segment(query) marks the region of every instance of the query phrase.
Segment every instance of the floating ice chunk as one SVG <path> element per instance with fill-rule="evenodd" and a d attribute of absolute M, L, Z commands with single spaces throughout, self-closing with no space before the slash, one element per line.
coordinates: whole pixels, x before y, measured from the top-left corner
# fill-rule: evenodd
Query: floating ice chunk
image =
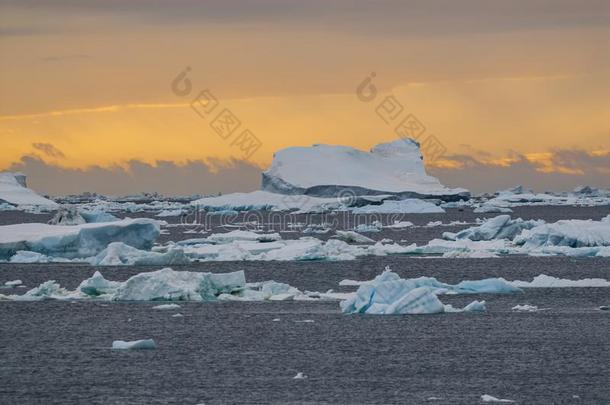
<path fill-rule="evenodd" d="M 231 293 L 242 290 L 245 285 L 245 276 L 243 271 L 221 274 L 175 271 L 169 268 L 165 268 L 154 272 L 136 274 L 118 287 L 111 299 L 121 301 L 152 301 L 156 300 L 175 301 L 206 301 L 215 300 L 217 296 L 223 293 Z"/>
<path fill-rule="evenodd" d="M 69 226 L 61 226 L 33 223 L 0 226 L 0 259 L 7 259 L 19 251 L 30 251 L 52 256 L 68 258 L 84 258 L 98 254 L 112 242 L 122 242 L 139 249 L 149 249 L 160 233 L 160 226 L 157 221 L 143 218 L 138 219 L 130 219 L 109 223 L 88 224 Z"/>
<path fill-rule="evenodd" d="M 512 308 L 513 311 L 522 312 L 536 312 L 540 309 L 536 306 L 527 304 L 520 305 L 520 304 L 513 307 Z"/>
<path fill-rule="evenodd" d="M 408 221 L 399 221 L 395 220 L 393 224 L 386 226 L 386 228 L 399 229 L 415 226 L 414 225 L 412 222 Z"/>
<path fill-rule="evenodd" d="M 86 223 L 86 221 L 79 213 L 77 207 L 73 206 L 61 206 L 55 215 L 52 219 L 48 221 L 48 224 L 53 225 L 80 225 Z"/>
<path fill-rule="evenodd" d="M 161 310 L 170 310 L 174 309 L 181 308 L 181 306 L 177 304 L 163 304 L 159 305 L 152 307 L 152 309 Z"/>
<path fill-rule="evenodd" d="M 20 263 L 24 264 L 31 263 L 64 263 L 76 261 L 80 261 L 78 259 L 72 260 L 59 257 L 50 257 L 39 253 L 27 251 L 18 251 L 8 260 L 12 263 Z"/>
<path fill-rule="evenodd" d="M 513 286 L 524 288 L 558 288 L 581 287 L 610 287 L 610 281 L 599 278 L 589 278 L 578 280 L 561 279 L 543 274 L 537 276 L 530 282 L 518 280 L 510 282 Z"/>
<path fill-rule="evenodd" d="M 16 287 L 22 285 L 22 280 L 16 279 L 18 280 L 13 280 L 5 282 L 4 285 L 4 286 L 9 287 Z"/>
<path fill-rule="evenodd" d="M 444 252 L 442 256 L 444 258 L 495 258 L 500 256 L 492 252 L 479 250 L 469 251 L 471 250 L 462 251 L 464 250 L 455 250 L 451 251 Z"/>
<path fill-rule="evenodd" d="M 353 231 L 345 231 L 337 230 L 336 235 L 337 239 L 344 241 L 348 243 L 374 243 L 376 242 L 372 239 Z"/>
<path fill-rule="evenodd" d="M 102 274 L 98 271 L 96 271 L 93 276 L 81 282 L 77 290 L 78 291 L 87 296 L 95 297 L 105 295 L 112 295 L 121 284 L 121 282 L 110 281 L 105 279 Z"/>
<path fill-rule="evenodd" d="M 378 221 L 374 221 L 373 223 L 369 224 L 361 224 L 357 225 L 354 229 L 354 231 L 359 232 L 378 232 L 382 229 L 382 224 Z"/>
<path fill-rule="evenodd" d="M 398 201 L 388 200 L 384 201 L 381 205 L 369 205 L 351 209 L 354 214 L 385 213 L 390 214 L 394 213 L 411 214 L 438 213 L 445 213 L 444 209 L 430 202 L 418 199 L 407 199 Z"/>
<path fill-rule="evenodd" d="M 207 241 L 213 243 L 229 243 L 235 241 L 249 241 L 270 242 L 280 240 L 281 236 L 277 233 L 265 234 L 261 234 L 250 231 L 239 230 L 235 230 L 225 233 L 219 233 L 213 234 L 206 238 Z"/>
<path fill-rule="evenodd" d="M 125 341 L 119 340 L 113 341 L 112 345 L 112 349 L 119 350 L 125 350 L 148 349 L 156 349 L 156 345 L 153 339 L 142 339 L 144 340 L 129 341 Z"/>
<path fill-rule="evenodd" d="M 160 266 L 182 264 L 188 264 L 190 261 L 182 249 L 172 248 L 164 253 L 140 250 L 120 242 L 112 242 L 104 250 L 94 257 L 89 260 L 90 264 L 97 266 L 110 266 L 133 265 L 156 265 Z"/>
<path fill-rule="evenodd" d="M 514 239 L 515 244 L 521 245 L 527 249 L 531 249 L 549 246 L 563 246 L 575 248 L 587 247 L 610 246 L 610 222 L 605 221 L 579 220 L 562 220 L 555 223 L 549 224 L 541 224 L 533 228 L 524 230 L 519 236 Z"/>
<path fill-rule="evenodd" d="M 601 310 L 606 310 L 604 311 L 610 310 L 610 306 L 605 305 L 603 306 L 599 306 L 598 309 Z"/>
<path fill-rule="evenodd" d="M 365 282 L 349 282 L 360 285 L 356 293 L 340 303 L 341 309 L 345 313 L 392 314 L 406 314 L 475 311 L 485 311 L 485 301 L 475 301 L 463 309 L 456 309 L 448 305 L 443 305 L 436 295 L 449 293 L 456 294 L 491 293 L 511 293 L 520 292 L 521 290 L 502 279 L 489 279 L 473 281 L 464 281 L 455 285 L 447 284 L 430 277 L 423 277 L 408 279 L 403 279 L 395 273 L 386 268 L 384 272 L 371 281 Z"/>
<path fill-rule="evenodd" d="M 74 294 L 63 288 L 53 280 L 49 280 L 32 289 L 21 295 L 15 295 L 9 296 L 9 299 L 17 301 L 38 301 L 46 299 L 61 299 L 77 298 Z"/>
<path fill-rule="evenodd" d="M 445 232 L 442 238 L 449 240 L 454 240 L 467 239 L 475 241 L 486 241 L 494 239 L 507 239 L 511 240 L 525 229 L 530 229 L 541 223 L 538 221 L 525 221 L 519 218 L 514 220 L 508 215 L 501 215 L 485 221 L 482 225 L 468 228 L 456 233 Z"/>
<path fill-rule="evenodd" d="M 509 213 L 513 212 L 512 209 L 505 207 L 501 207 L 490 205 L 485 204 L 474 209 L 473 212 L 476 213 Z"/>
<path fill-rule="evenodd" d="M 177 314 L 173 314 L 172 317 L 177 318 L 185 316 L 180 313 L 175 313 Z"/>
<path fill-rule="evenodd" d="M 292 378 L 295 379 L 304 379 L 308 378 L 307 375 L 306 376 L 303 372 L 299 372 Z"/>
<path fill-rule="evenodd" d="M 120 221 L 120 219 L 116 217 L 111 214 L 106 212 L 99 209 L 95 209 L 91 210 L 84 210 L 80 211 L 80 215 L 84 218 L 87 223 L 96 223 L 113 222 Z"/>
<path fill-rule="evenodd" d="M 483 394 L 485 395 L 481 395 L 481 401 L 484 402 L 494 402 L 511 403 L 515 402 L 515 401 L 507 399 L 503 399 L 497 398 L 487 394 Z"/>

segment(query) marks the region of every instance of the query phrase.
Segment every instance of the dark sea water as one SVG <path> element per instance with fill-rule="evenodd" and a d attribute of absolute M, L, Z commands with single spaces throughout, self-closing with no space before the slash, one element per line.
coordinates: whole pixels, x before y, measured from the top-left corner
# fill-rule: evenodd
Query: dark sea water
<path fill-rule="evenodd" d="M 343 315 L 337 302 L 187 303 L 177 310 L 152 310 L 153 303 L 61 302 L 0 302 L 0 404 L 171 404 L 280 403 L 387 404 L 477 404 L 484 393 L 525 404 L 610 404 L 610 312 L 597 309 L 602 305 L 610 305 L 610 288 L 568 288 L 564 289 L 528 289 L 522 294 L 506 295 L 442 296 L 442 301 L 459 307 L 477 298 L 487 301 L 487 312 L 410 316 Z M 351 262 L 240 262 L 200 263 L 173 267 L 177 270 L 220 272 L 244 270 L 248 281 L 277 280 L 305 290 L 350 290 L 337 284 L 342 279 L 370 280 L 388 265 L 403 277 L 432 276 L 447 282 L 494 277 L 528 280 L 541 273 L 575 279 L 587 277 L 610 278 L 610 258 L 514 257 L 483 259 L 455 259 L 399 257 L 365 257 Z M 136 273 L 158 269 L 150 267 L 94 267 L 83 265 L 36 264 L 32 265 L 0 264 L 0 282 L 20 278 L 29 288 L 52 278 L 71 290 L 99 269 L 107 279 L 123 280 Z M 512 217 L 556 219 L 567 218 L 600 218 L 608 214 L 608 208 L 520 208 Z M 110 351 L 112 340 L 133 340 L 153 337 L 159 347 L 153 351 Z M 466 220 L 490 215 L 454 211 L 443 215 L 405 218 L 414 222 Z M 448 229 L 418 228 L 400 232 L 394 239 L 423 240 Z M 531 304 L 548 310 L 532 313 L 516 313 L 510 310 L 516 304 Z M 165 238 L 194 237 L 174 230 Z M 1 223 L 15 223 L 5 212 L 0 217 Z M 309 376 L 305 379 L 292 379 L 299 371 Z M 44 216 L 30 216 L 30 221 L 42 221 Z M 380 240 L 378 233 L 367 235 Z M 171 317 L 179 311 L 184 317 Z"/>

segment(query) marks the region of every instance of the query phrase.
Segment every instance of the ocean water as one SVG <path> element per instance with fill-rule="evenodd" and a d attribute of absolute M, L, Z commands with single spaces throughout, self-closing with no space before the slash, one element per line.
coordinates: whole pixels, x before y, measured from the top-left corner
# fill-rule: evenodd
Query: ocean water
<path fill-rule="evenodd" d="M 527 289 L 523 294 L 443 296 L 442 301 L 460 307 L 475 299 L 486 299 L 488 312 L 413 316 L 342 315 L 337 302 L 183 303 L 178 310 L 152 310 L 153 303 L 64 302 L 48 301 L 34 303 L 0 302 L 0 404 L 223 404 L 227 403 L 330 404 L 478 404 L 483 393 L 525 404 L 610 404 L 610 312 L 597 309 L 602 305 L 610 305 L 610 288 L 570 288 L 562 289 Z M 610 258 L 514 257 L 483 259 L 456 259 L 397 257 L 366 257 L 352 262 L 244 262 L 200 263 L 173 267 L 178 270 L 222 272 L 244 270 L 248 281 L 277 280 L 308 291 L 350 291 L 337 283 L 343 279 L 369 280 L 388 266 L 403 277 L 433 276 L 447 282 L 494 277 L 528 280 L 541 273 L 565 278 L 610 277 Z M 71 290 L 98 269 L 109 279 L 122 280 L 153 267 L 95 267 L 72 264 L 0 265 L 0 282 L 20 278 L 29 288 L 52 278 Z M 608 214 L 608 208 L 555 208 L 527 207 L 512 215 L 527 218 L 600 218 Z M 112 340 L 132 340 L 153 337 L 159 348 L 146 351 L 110 351 Z M 473 220 L 477 217 L 494 216 L 456 211 L 440 216 L 412 216 L 404 219 L 424 224 L 432 220 Z M 449 228 L 415 228 L 399 232 L 393 239 L 421 240 Z M 547 310 L 533 313 L 515 313 L 510 309 L 516 304 L 531 304 Z M 174 227 L 165 238 L 195 237 Z M 24 221 L 2 212 L 0 223 Z M 27 220 L 43 220 L 46 216 L 30 216 Z M 307 379 L 292 379 L 300 371 Z M 380 240 L 380 233 L 367 235 Z M 170 316 L 179 312 L 185 316 L 178 318 Z"/>

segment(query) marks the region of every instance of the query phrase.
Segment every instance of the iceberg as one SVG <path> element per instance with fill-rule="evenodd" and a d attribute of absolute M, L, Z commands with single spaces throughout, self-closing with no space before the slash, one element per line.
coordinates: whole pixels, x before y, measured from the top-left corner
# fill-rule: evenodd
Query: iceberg
<path fill-rule="evenodd" d="M 340 302 L 340 307 L 344 313 L 385 314 L 431 314 L 447 312 L 477 312 L 485 310 L 485 301 L 474 301 L 462 309 L 458 309 L 448 305 L 444 305 L 438 298 L 438 294 L 509 293 L 521 292 L 521 290 L 502 279 L 491 279 L 472 281 L 464 281 L 455 285 L 438 282 L 435 278 L 425 277 L 410 279 L 403 279 L 395 273 L 386 268 L 384 272 L 371 281 L 365 282 L 357 282 L 345 280 L 340 284 L 360 285 L 355 294 Z"/>
<path fill-rule="evenodd" d="M 112 345 L 112 349 L 117 350 L 125 350 L 148 349 L 156 349 L 156 345 L 153 339 L 142 339 L 144 340 L 129 341 L 125 341 L 119 340 L 113 341 Z"/>
<path fill-rule="evenodd" d="M 49 220 L 48 224 L 53 225 L 80 225 L 86 223 L 86 220 L 81 216 L 76 207 L 61 206 L 53 218 Z"/>
<path fill-rule="evenodd" d="M 189 258 L 185 255 L 183 250 L 178 248 L 172 248 L 164 253 L 140 250 L 121 242 L 112 242 L 102 251 L 94 257 L 88 260 L 90 264 L 96 266 L 111 266 L 134 265 L 154 265 L 163 266 L 185 264 L 190 263 Z"/>
<path fill-rule="evenodd" d="M 519 236 L 514 239 L 515 244 L 520 245 L 528 249 L 534 249 L 544 247 L 568 247 L 572 248 L 591 247 L 601 247 L 610 246 L 610 222 L 603 220 L 599 221 L 587 220 L 562 220 L 551 224 L 543 224 L 524 230 Z"/>
<path fill-rule="evenodd" d="M 42 197 L 27 187 L 26 180 L 26 176 L 21 173 L 0 172 L 0 203 L 4 202 L 16 206 L 38 206 L 52 209 L 57 207 L 59 205 L 52 200 Z"/>
<path fill-rule="evenodd" d="M 485 204 L 478 207 L 477 207 L 472 211 L 475 213 L 509 213 L 513 212 L 513 210 L 509 208 L 505 207 L 500 207 L 487 204 Z"/>
<path fill-rule="evenodd" d="M 141 218 L 139 219 L 129 219 L 108 223 L 99 223 L 65 226 L 36 223 L 29 223 L 0 226 L 0 260 L 7 260 L 19 251 L 28 251 L 50 256 L 66 258 L 84 258 L 96 255 L 106 248 L 112 242 L 122 242 L 138 249 L 150 249 L 153 243 L 160 233 L 160 222 L 149 219 Z"/>
<path fill-rule="evenodd" d="M 520 218 L 512 220 L 510 215 L 500 215 L 485 221 L 482 225 L 468 228 L 456 233 L 447 232 L 443 233 L 443 239 L 452 240 L 468 239 L 474 241 L 487 241 L 495 239 L 505 239 L 512 240 L 525 229 L 530 229 L 541 223 L 538 221 L 525 221 Z"/>
<path fill-rule="evenodd" d="M 52 280 L 45 282 L 21 295 L 0 295 L 0 299 L 19 301 L 37 301 L 46 299 L 69 300 L 137 301 L 189 301 L 198 302 L 221 301 L 275 301 L 298 300 L 338 300 L 338 296 L 330 293 L 303 292 L 287 284 L 276 282 L 272 280 L 246 284 L 244 271 L 237 271 L 229 273 L 207 273 L 183 271 L 174 271 L 170 267 L 155 271 L 139 273 L 124 281 L 113 281 L 105 279 L 98 270 L 92 277 L 82 281 L 75 291 L 68 291 Z M 180 308 L 176 303 L 158 305 L 152 308 L 160 310 Z"/>
<path fill-rule="evenodd" d="M 469 193 L 464 189 L 451 189 L 444 186 L 435 178 L 426 174 L 419 145 L 416 141 L 409 139 L 401 139 L 393 142 L 377 144 L 368 153 L 351 147 L 316 144 L 310 147 L 291 147 L 275 152 L 271 166 L 262 174 L 262 190 L 283 194 L 302 194 L 319 197 L 333 197 L 346 194 L 359 195 L 391 194 L 404 198 L 438 198 L 446 201 L 464 199 L 468 199 Z"/>

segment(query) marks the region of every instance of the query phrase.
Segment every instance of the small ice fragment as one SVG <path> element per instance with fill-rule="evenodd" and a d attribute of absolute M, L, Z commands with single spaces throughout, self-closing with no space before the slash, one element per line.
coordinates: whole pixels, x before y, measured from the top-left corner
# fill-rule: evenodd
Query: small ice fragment
<path fill-rule="evenodd" d="M 526 312 L 534 312 L 538 311 L 538 307 L 533 305 L 525 304 L 523 305 L 517 305 L 513 307 L 512 308 L 513 311 Z"/>
<path fill-rule="evenodd" d="M 440 397 L 430 396 L 432 397 L 428 397 L 427 400 L 430 401 L 442 400 L 444 398 Z"/>
<path fill-rule="evenodd" d="M 176 309 L 181 307 L 180 305 L 176 304 L 161 304 L 163 305 L 159 305 L 152 307 L 152 309 L 163 310 Z"/>
<path fill-rule="evenodd" d="M 604 306 L 601 306 L 597 309 L 602 310 L 610 310 L 610 306 L 602 305 Z"/>
<path fill-rule="evenodd" d="M 313 323 L 316 321 L 309 319 L 305 319 L 307 320 L 299 320 L 293 321 L 296 323 Z"/>
<path fill-rule="evenodd" d="M 275 322 L 279 322 L 280 320 L 280 318 L 275 318 L 271 321 Z"/>
<path fill-rule="evenodd" d="M 304 373 L 300 372 L 299 372 L 292 378 L 295 379 L 304 379 L 309 378 Z"/>
<path fill-rule="evenodd" d="M 177 317 L 182 317 L 184 316 L 180 313 L 175 313 L 177 314 L 173 314 L 172 317 L 179 318 Z"/>
<path fill-rule="evenodd" d="M 22 281 L 18 279 L 16 280 L 8 281 L 3 284 L 8 287 L 13 287 L 20 286 L 22 283 Z"/>
<path fill-rule="evenodd" d="M 128 341 L 123 341 L 121 340 L 113 341 L 112 345 L 112 349 L 122 350 L 137 349 L 155 349 L 156 345 L 153 339 L 142 339 L 144 340 Z"/>
<path fill-rule="evenodd" d="M 481 401 L 484 402 L 496 402 L 511 403 L 515 402 L 515 401 L 508 399 L 503 399 L 497 398 L 487 394 L 485 394 L 481 396 Z"/>

